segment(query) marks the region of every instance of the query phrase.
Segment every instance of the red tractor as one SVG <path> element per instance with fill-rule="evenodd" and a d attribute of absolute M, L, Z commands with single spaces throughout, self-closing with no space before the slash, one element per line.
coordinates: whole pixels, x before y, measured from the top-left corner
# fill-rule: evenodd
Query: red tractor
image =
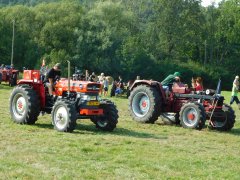
<path fill-rule="evenodd" d="M 67 132 L 71 132 L 76 128 L 76 119 L 90 119 L 96 126 L 98 128 L 104 131 L 112 131 L 118 122 L 118 111 L 115 105 L 111 101 L 99 98 L 100 83 L 85 81 L 72 80 L 63 78 L 58 81 L 55 87 L 53 98 L 48 94 L 48 90 L 40 79 L 40 72 L 37 70 L 24 70 L 23 79 L 19 81 L 17 86 L 12 91 L 10 99 L 10 112 L 12 120 L 16 123 L 23 124 L 33 124 L 36 122 L 40 112 L 51 114 L 52 118 L 52 123 L 57 131 Z"/>
<path fill-rule="evenodd" d="M 18 74 L 19 76 L 19 71 L 12 68 L 8 66 L 7 65 L 4 69 L 0 69 L 0 83 L 1 85 L 2 81 L 10 84 L 8 85 L 10 86 L 15 86 L 17 84 Z"/>
<path fill-rule="evenodd" d="M 158 118 L 160 116 L 172 123 L 179 124 L 184 128 L 201 129 L 204 127 L 206 120 L 209 120 L 209 124 L 212 129 L 223 131 L 227 131 L 232 129 L 234 125 L 235 121 L 235 114 L 232 108 L 226 104 L 224 104 L 224 97 L 219 94 L 218 91 L 208 90 L 200 92 L 193 91 L 193 89 L 190 89 L 179 83 L 176 83 L 173 85 L 169 95 L 167 95 L 162 86 L 159 82 L 155 81 L 141 80 L 136 80 L 130 89 L 129 104 L 130 113 L 133 119 L 138 122 L 147 123 L 154 123 Z M 220 87 L 221 80 L 217 86 Z"/>

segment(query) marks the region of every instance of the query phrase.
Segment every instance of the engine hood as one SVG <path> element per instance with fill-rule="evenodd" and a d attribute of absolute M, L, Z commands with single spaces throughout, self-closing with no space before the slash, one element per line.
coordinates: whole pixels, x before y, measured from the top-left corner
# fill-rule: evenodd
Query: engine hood
<path fill-rule="evenodd" d="M 70 91 L 73 92 L 79 92 L 83 93 L 90 92 L 99 92 L 101 87 L 101 84 L 99 83 L 88 81 L 76 81 L 70 80 Z M 68 79 L 64 78 L 61 78 L 57 83 L 55 86 L 55 91 L 64 92 L 64 91 L 68 91 Z"/>

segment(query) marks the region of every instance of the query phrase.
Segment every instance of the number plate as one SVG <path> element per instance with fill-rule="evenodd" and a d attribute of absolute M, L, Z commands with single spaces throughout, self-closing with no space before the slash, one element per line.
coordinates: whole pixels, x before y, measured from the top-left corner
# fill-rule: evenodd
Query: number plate
<path fill-rule="evenodd" d="M 90 101 L 86 103 L 88 104 L 86 105 L 93 106 L 99 106 L 101 104 L 97 101 Z"/>

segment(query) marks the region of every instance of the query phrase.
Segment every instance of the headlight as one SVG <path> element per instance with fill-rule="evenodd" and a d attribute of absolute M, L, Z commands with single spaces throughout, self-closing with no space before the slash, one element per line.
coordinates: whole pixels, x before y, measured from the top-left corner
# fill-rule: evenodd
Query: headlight
<path fill-rule="evenodd" d="M 83 95 L 82 98 L 83 100 L 88 101 L 94 101 L 98 100 L 99 96 L 95 96 Z"/>
<path fill-rule="evenodd" d="M 209 95 L 210 94 L 210 90 L 208 88 L 206 91 L 206 95 Z"/>
<path fill-rule="evenodd" d="M 96 97 L 97 101 L 101 101 L 101 97 L 99 96 Z"/>
<path fill-rule="evenodd" d="M 90 100 L 90 96 L 86 95 L 84 95 L 83 94 L 82 99 L 85 100 L 89 101 Z"/>

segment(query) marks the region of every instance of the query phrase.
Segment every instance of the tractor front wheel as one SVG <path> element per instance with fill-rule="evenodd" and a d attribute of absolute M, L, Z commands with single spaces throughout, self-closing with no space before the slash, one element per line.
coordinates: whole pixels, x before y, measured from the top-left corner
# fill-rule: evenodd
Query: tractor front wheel
<path fill-rule="evenodd" d="M 24 86 L 18 86 L 13 89 L 13 90 L 10 97 L 10 112 L 12 120 L 16 123 L 23 124 L 33 124 L 35 123 L 40 112 L 40 101 L 38 96 L 34 89 L 28 86 L 22 87 Z"/>
<path fill-rule="evenodd" d="M 109 103 L 105 104 L 101 104 L 100 107 L 101 108 L 103 108 L 103 111 L 104 115 L 102 116 L 96 116 L 91 118 L 91 121 L 95 123 L 96 124 L 96 128 L 100 129 L 104 131 L 113 131 L 115 127 L 116 129 L 116 125 L 118 122 L 118 111 L 113 103 Z"/>
<path fill-rule="evenodd" d="M 60 100 L 61 101 L 57 101 L 53 107 L 51 115 L 52 115 L 52 122 L 56 130 L 62 132 L 72 132 L 75 128 L 76 126 L 77 112 L 75 107 L 74 104 L 73 104 L 69 102 Z"/>
<path fill-rule="evenodd" d="M 232 108 L 228 105 L 224 104 L 221 111 L 219 112 L 214 112 L 209 124 L 212 129 L 215 129 L 221 131 L 228 131 L 232 129 L 234 125 L 235 121 L 235 117 L 236 117 L 234 112 Z"/>
<path fill-rule="evenodd" d="M 191 102 L 186 104 L 181 108 L 179 115 L 180 114 L 179 120 L 180 118 L 180 123 L 184 128 L 199 129 L 199 130 L 202 129 L 205 124 L 206 118 L 205 110 L 204 109 L 201 104 Z"/>

